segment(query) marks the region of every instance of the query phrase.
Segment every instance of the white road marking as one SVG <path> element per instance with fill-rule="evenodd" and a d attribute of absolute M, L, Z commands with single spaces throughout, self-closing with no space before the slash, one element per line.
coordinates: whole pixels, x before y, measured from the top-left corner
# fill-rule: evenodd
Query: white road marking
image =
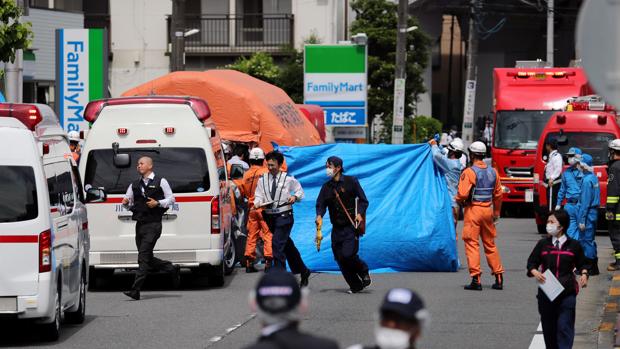
<path fill-rule="evenodd" d="M 533 338 L 529 347 L 529 349 L 544 349 L 546 348 L 543 335 L 542 332 L 542 325 L 540 322 L 537 328 L 537 332 L 533 337 Z"/>
<path fill-rule="evenodd" d="M 222 340 L 227 336 L 244 325 L 246 324 L 254 318 L 255 318 L 256 314 L 251 314 L 253 315 L 248 316 L 243 322 L 230 327 L 225 330 L 225 334 L 214 336 L 209 339 L 209 343 L 206 345 L 206 349 L 207 348 L 216 343 Z"/>

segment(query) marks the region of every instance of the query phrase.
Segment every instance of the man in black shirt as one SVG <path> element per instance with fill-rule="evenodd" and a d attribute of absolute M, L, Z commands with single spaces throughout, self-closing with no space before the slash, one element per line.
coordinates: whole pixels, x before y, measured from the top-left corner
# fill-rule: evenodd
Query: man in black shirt
<path fill-rule="evenodd" d="M 329 208 L 330 220 L 333 227 L 331 236 L 333 253 L 344 277 L 350 288 L 349 293 L 357 293 L 370 285 L 371 281 L 366 263 L 358 257 L 360 230 L 358 226 L 363 223 L 368 203 L 366 196 L 356 177 L 343 175 L 343 161 L 339 157 L 333 156 L 328 158 L 326 165 L 326 173 L 331 179 L 323 184 L 316 202 L 316 225 L 322 225 L 322 218 Z"/>

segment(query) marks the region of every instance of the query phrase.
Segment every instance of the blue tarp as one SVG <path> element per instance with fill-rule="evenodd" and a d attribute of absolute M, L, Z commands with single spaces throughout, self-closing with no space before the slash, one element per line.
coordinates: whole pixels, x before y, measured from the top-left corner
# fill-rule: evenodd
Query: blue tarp
<path fill-rule="evenodd" d="M 305 147 L 279 147 L 285 155 L 289 172 L 302 183 L 305 193 L 305 199 L 295 205 L 295 221 L 292 237 L 308 267 L 315 271 L 339 271 L 333 257 L 330 238 L 331 226 L 327 214 L 324 220 L 321 252 L 317 252 L 314 242 L 315 230 L 315 203 L 322 184 L 329 179 L 324 172 L 327 157 L 334 155 L 342 157 L 346 174 L 356 176 L 360 181 L 370 203 L 367 213 L 367 226 L 366 235 L 360 239 L 360 255 L 374 272 L 415 271 L 457 271 L 459 265 L 456 247 L 456 239 L 449 197 L 444 178 L 434 167 L 429 146 L 425 144 L 413 145 L 369 145 L 340 143 Z"/>

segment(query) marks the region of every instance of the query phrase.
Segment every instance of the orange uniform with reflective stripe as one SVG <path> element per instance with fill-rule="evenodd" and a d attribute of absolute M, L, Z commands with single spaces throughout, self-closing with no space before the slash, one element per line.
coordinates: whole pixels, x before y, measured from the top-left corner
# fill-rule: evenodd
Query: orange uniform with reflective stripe
<path fill-rule="evenodd" d="M 245 251 L 245 257 L 249 260 L 253 261 L 256 257 L 256 248 L 257 238 L 260 236 L 264 243 L 263 252 L 266 259 L 273 259 L 272 248 L 272 236 L 267 225 L 262 216 L 262 209 L 254 209 L 254 201 L 256 188 L 261 176 L 268 171 L 266 167 L 258 166 L 252 166 L 249 170 L 245 172 L 240 188 L 242 195 L 248 199 L 249 211 L 247 227 L 248 234 Z"/>
<path fill-rule="evenodd" d="M 468 202 L 472 190 L 476 183 L 476 175 L 472 168 L 466 168 L 462 173 L 460 178 L 456 200 L 460 204 L 465 205 L 464 212 L 464 226 L 462 234 L 465 246 L 465 250 L 471 277 L 481 275 L 479 243 L 481 237 L 488 264 L 494 275 L 503 273 L 504 272 L 499 253 L 495 244 L 496 230 L 493 220 L 494 216 L 499 217 L 501 208 L 502 194 L 501 183 L 497 171 L 495 171 L 496 179 L 492 201 L 486 202 Z M 478 168 L 487 169 L 487 164 L 479 160 L 474 163 Z"/>

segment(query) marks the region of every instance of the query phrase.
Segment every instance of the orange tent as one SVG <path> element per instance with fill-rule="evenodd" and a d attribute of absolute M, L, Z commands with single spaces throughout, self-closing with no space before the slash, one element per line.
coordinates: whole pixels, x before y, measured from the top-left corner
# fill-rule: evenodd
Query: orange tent
<path fill-rule="evenodd" d="M 271 142 L 287 146 L 315 145 L 322 143 L 317 130 L 298 110 L 292 100 L 282 89 L 252 77 L 246 74 L 231 70 L 211 70 L 203 72 L 185 71 L 171 73 L 124 92 L 122 96 L 151 95 L 176 95 L 195 96 L 205 99 L 211 108 L 212 116 L 221 137 L 226 140 L 245 143 L 256 142 L 266 151 L 273 150 Z"/>

